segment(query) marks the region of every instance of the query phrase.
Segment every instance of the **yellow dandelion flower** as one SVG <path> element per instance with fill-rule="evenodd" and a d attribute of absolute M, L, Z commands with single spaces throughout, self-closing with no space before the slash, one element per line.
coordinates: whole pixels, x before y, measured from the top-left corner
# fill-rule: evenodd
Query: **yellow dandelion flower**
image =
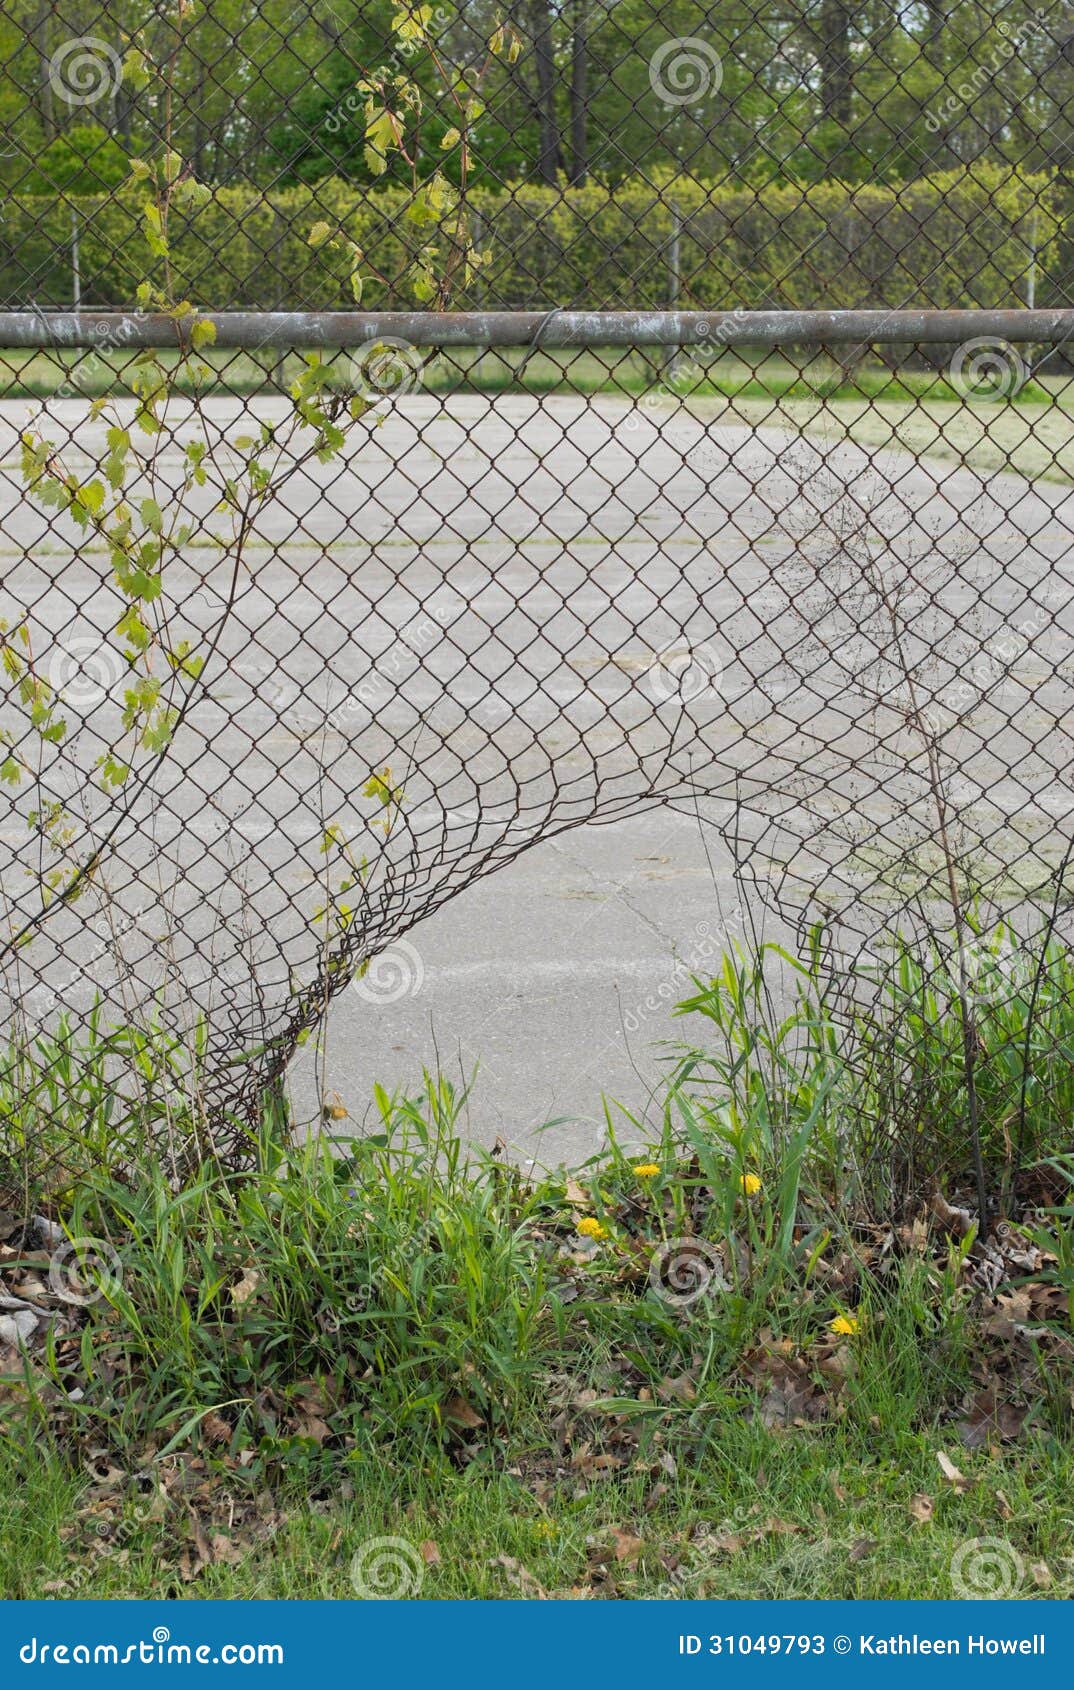
<path fill-rule="evenodd" d="M 756 1195 L 762 1190 L 762 1181 L 756 1173 L 748 1172 L 741 1177 L 741 1189 L 744 1195 L 748 1197 Z"/>
<path fill-rule="evenodd" d="M 858 1316 L 841 1314 L 832 1319 L 829 1324 L 830 1331 L 834 1334 L 842 1336 L 855 1336 L 861 1331 L 861 1321 Z"/>
<path fill-rule="evenodd" d="M 633 1171 L 634 1175 L 639 1178 L 651 1178 L 657 1176 L 660 1172 L 660 1168 L 658 1164 L 649 1162 L 639 1164 L 633 1167 Z"/>
<path fill-rule="evenodd" d="M 602 1223 L 595 1217 L 584 1217 L 577 1222 L 577 1231 L 584 1236 L 599 1240 L 607 1238 L 608 1232 Z"/>

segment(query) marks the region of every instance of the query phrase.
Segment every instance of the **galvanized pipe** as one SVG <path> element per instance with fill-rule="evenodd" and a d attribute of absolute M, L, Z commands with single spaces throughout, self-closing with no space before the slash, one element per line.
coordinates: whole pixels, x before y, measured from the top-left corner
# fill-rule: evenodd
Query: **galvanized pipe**
<path fill-rule="evenodd" d="M 1055 345 L 1074 338 L 1074 309 L 950 310 L 591 311 L 559 309 L 550 311 L 433 312 L 245 311 L 203 314 L 215 325 L 217 347 L 229 349 L 333 349 L 358 347 L 377 340 L 401 341 L 418 348 L 466 347 L 481 348 L 532 347 L 548 348 L 673 346 L 962 343 L 978 339 Z M 172 347 L 182 342 L 187 331 L 166 314 L 134 311 L 35 312 L 0 312 L 0 348 L 119 348 Z"/>

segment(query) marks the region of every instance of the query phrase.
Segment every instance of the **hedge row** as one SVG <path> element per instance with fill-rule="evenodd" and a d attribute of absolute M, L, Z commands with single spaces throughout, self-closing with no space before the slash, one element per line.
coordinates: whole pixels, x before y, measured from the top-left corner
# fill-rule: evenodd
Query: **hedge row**
<path fill-rule="evenodd" d="M 668 252 L 675 220 L 681 223 L 682 302 L 707 309 L 735 306 L 1014 306 L 1025 302 L 1030 248 L 1037 251 L 1036 299 L 1042 305 L 1063 295 L 1057 281 L 1067 245 L 1052 179 L 981 164 L 895 187 L 822 184 L 805 188 L 771 185 L 748 191 L 686 179 L 557 189 L 526 185 L 501 194 L 478 189 L 471 200 L 487 262 L 461 305 L 529 306 L 662 304 L 668 298 Z M 341 258 L 308 245 L 309 228 L 323 218 L 343 228 L 366 252 L 369 269 L 387 280 L 367 287 L 367 305 L 408 304 L 405 195 L 396 189 L 370 193 L 335 178 L 267 196 L 253 187 L 220 188 L 187 224 L 172 229 L 176 277 L 184 292 L 205 308 L 339 307 L 351 303 Z M 78 208 L 83 303 L 127 306 L 145 272 L 135 193 L 125 189 L 110 196 L 66 202 L 26 195 L 7 200 L 0 223 L 0 294 L 7 307 L 68 304 L 71 299 L 71 203 Z"/>

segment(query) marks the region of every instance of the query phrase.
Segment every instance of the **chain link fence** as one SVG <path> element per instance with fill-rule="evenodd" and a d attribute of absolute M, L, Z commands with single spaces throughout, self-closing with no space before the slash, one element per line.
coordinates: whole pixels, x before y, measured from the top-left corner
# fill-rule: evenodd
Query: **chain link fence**
<path fill-rule="evenodd" d="M 938 1108 L 961 1123 L 946 1172 L 976 1168 L 978 1199 L 1070 1135 L 1071 630 L 1074 624 L 1070 114 L 1074 109 L 1074 37 L 1062 6 L 688 3 L 606 0 L 410 7 L 356 0 L 119 4 L 12 8 L 0 87 L 0 548 L 3 961 L 11 1043 L 3 1083 L 9 1169 L 65 1154 L 46 1124 L 88 1085 L 84 1039 L 110 1027 L 102 1060 L 134 1116 L 148 1053 L 200 1078 L 200 1137 L 175 1154 L 245 1156 L 262 1099 L 339 992 L 359 992 L 374 1012 L 387 972 L 422 966 L 404 936 L 424 917 L 543 838 L 660 803 L 705 807 L 751 897 L 822 939 L 825 974 L 847 1020 L 883 1013 L 900 1022 L 891 1107 L 877 1115 L 870 1156 L 914 1190 L 939 1169 L 925 1126 Z M 933 1046 L 953 1054 L 953 1090 L 930 1096 Z M 26 1035 L 48 1060 L 27 1094 Z"/>

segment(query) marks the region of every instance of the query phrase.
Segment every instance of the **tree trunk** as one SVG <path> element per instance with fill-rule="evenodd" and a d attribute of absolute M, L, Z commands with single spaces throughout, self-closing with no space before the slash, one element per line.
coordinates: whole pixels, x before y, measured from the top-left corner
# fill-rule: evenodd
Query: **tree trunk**
<path fill-rule="evenodd" d="M 35 99 L 44 139 L 46 144 L 54 138 L 57 133 L 50 76 L 49 25 L 51 10 L 47 0 L 43 0 L 32 28 L 32 37 L 38 60 L 39 74 Z"/>
<path fill-rule="evenodd" d="M 551 11 L 547 0 L 535 0 L 532 9 L 532 30 L 538 89 L 539 135 L 538 177 L 543 183 L 554 186 L 563 167 L 563 162 L 555 103 L 555 69 Z"/>
<path fill-rule="evenodd" d="M 823 116 L 847 127 L 851 117 L 852 71 L 850 47 L 850 9 L 845 0 L 824 0 L 819 19 L 819 54 L 821 77 L 821 100 Z"/>
<path fill-rule="evenodd" d="M 588 65 L 589 54 L 587 0 L 574 0 L 574 13 L 572 47 L 571 102 L 571 183 L 575 186 L 585 185 L 588 175 L 588 137 L 587 133 Z"/>

